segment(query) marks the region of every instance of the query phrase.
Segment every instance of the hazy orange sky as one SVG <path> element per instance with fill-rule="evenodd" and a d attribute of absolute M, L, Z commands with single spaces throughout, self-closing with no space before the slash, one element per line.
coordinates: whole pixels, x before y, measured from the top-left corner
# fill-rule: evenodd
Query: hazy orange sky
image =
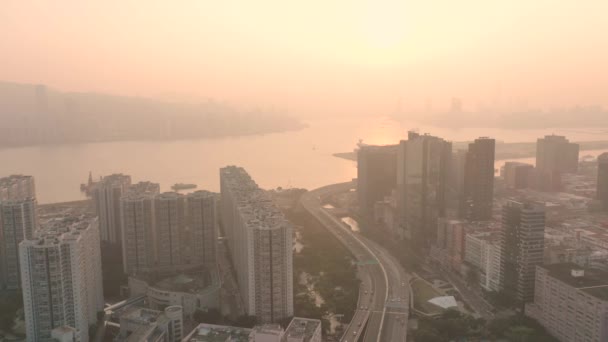
<path fill-rule="evenodd" d="M 0 5 L 0 80 L 31 83 L 43 83 L 62 90 L 87 91 L 170 98 L 214 98 L 242 103 L 283 106 L 294 112 L 332 111 L 383 114 L 394 109 L 400 99 L 404 108 L 421 108 L 429 98 L 437 108 L 447 107 L 451 97 L 462 97 L 466 109 L 474 109 L 480 103 L 552 106 L 567 106 L 577 104 L 608 104 L 608 1 L 604 0 L 410 0 L 394 1 L 324 0 L 293 1 L 266 0 L 232 1 L 180 0 L 176 1 L 124 0 L 87 1 L 77 0 L 1 0 Z"/>

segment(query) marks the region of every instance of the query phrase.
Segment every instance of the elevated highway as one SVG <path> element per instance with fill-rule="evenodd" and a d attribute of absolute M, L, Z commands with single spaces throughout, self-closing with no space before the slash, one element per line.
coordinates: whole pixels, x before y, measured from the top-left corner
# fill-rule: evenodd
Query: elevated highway
<path fill-rule="evenodd" d="M 349 249 L 359 263 L 359 275 L 362 281 L 360 289 L 357 307 L 352 320 L 340 340 L 344 342 L 361 340 L 378 342 L 385 341 L 406 341 L 407 329 L 407 322 L 409 311 L 409 293 L 407 285 L 409 280 L 409 276 L 392 256 L 380 246 L 349 228 L 330 212 L 322 207 L 322 199 L 326 198 L 331 195 L 350 191 L 353 187 L 353 183 L 349 182 L 326 186 L 306 193 L 301 197 L 301 205 L 344 245 Z M 362 333 L 365 327 L 365 334 Z"/>

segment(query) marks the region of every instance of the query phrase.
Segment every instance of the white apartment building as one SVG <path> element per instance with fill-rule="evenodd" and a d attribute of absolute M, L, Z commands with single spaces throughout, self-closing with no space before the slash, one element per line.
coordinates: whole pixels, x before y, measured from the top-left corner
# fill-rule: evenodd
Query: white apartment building
<path fill-rule="evenodd" d="M 535 285 L 534 302 L 526 305 L 525 311 L 527 315 L 537 320 L 549 333 L 562 342 L 601 342 L 608 341 L 608 273 L 591 269 L 582 269 L 578 265 L 570 263 L 563 263 L 541 266 L 537 266 L 535 276 Z"/>
<path fill-rule="evenodd" d="M 19 259 L 19 244 L 24 240 L 33 238 L 38 225 L 37 220 L 36 209 L 37 203 L 35 198 L 30 197 L 26 199 L 6 201 L 0 203 L 0 287 L 9 290 L 16 290 L 20 288 L 21 281 Z"/>
<path fill-rule="evenodd" d="M 500 233 L 496 231 L 482 231 L 467 234 L 465 238 L 465 261 L 477 268 L 480 272 L 480 285 L 488 291 L 498 291 L 501 289 L 500 284 L 501 247 L 500 244 Z"/>
<path fill-rule="evenodd" d="M 89 340 L 88 333 L 89 326 L 97 321 L 97 313 L 104 309 L 101 268 L 100 243 L 97 219 L 75 221 L 67 219 L 41 231 L 35 239 L 22 241 L 19 247 L 27 342 L 50 341 L 52 331 L 59 327 L 67 326 L 76 329 L 75 340 L 85 342 Z"/>
<path fill-rule="evenodd" d="M 231 166 L 220 169 L 222 214 L 222 221 L 234 265 L 236 269 L 237 279 L 247 314 L 256 316 L 261 323 L 277 322 L 286 317 L 293 316 L 293 302 L 292 227 L 278 208 L 274 205 L 266 192 L 260 189 L 243 168 Z"/>

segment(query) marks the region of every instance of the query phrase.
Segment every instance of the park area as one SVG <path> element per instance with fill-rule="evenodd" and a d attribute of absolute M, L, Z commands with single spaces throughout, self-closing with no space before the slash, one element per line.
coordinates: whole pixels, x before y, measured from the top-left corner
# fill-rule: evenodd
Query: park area
<path fill-rule="evenodd" d="M 414 302 L 414 309 L 425 315 L 433 316 L 441 314 L 444 310 L 440 307 L 428 301 L 436 297 L 442 296 L 436 289 L 424 280 L 419 278 L 415 278 L 410 283 L 413 294 Z"/>

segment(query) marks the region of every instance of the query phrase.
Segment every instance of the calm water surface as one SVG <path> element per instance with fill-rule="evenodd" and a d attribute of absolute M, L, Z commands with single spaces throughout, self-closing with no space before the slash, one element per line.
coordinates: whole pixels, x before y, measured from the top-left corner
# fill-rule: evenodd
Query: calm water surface
<path fill-rule="evenodd" d="M 600 140 L 608 138 L 593 133 L 552 130 L 506 130 L 477 128 L 464 130 L 457 130 L 401 124 L 388 118 L 358 119 L 343 119 L 321 120 L 310 122 L 309 127 L 300 131 L 227 139 L 162 142 L 117 142 L 0 149 L 0 176 L 16 173 L 35 175 L 39 203 L 48 203 L 84 199 L 78 185 L 86 181 L 90 170 L 95 177 L 120 172 L 132 175 L 134 182 L 147 180 L 160 183 L 163 191 L 169 190 L 171 185 L 178 182 L 197 184 L 199 189 L 219 191 L 219 168 L 228 165 L 244 166 L 262 188 L 286 187 L 301 187 L 310 189 L 333 183 L 347 181 L 357 176 L 355 162 L 333 157 L 332 153 L 352 151 L 359 138 L 370 144 L 394 144 L 407 135 L 407 130 L 416 128 L 453 141 L 470 140 L 480 136 L 488 136 L 508 142 L 523 141 L 534 141 L 538 137 L 552 133 L 567 135 L 572 140 Z"/>

